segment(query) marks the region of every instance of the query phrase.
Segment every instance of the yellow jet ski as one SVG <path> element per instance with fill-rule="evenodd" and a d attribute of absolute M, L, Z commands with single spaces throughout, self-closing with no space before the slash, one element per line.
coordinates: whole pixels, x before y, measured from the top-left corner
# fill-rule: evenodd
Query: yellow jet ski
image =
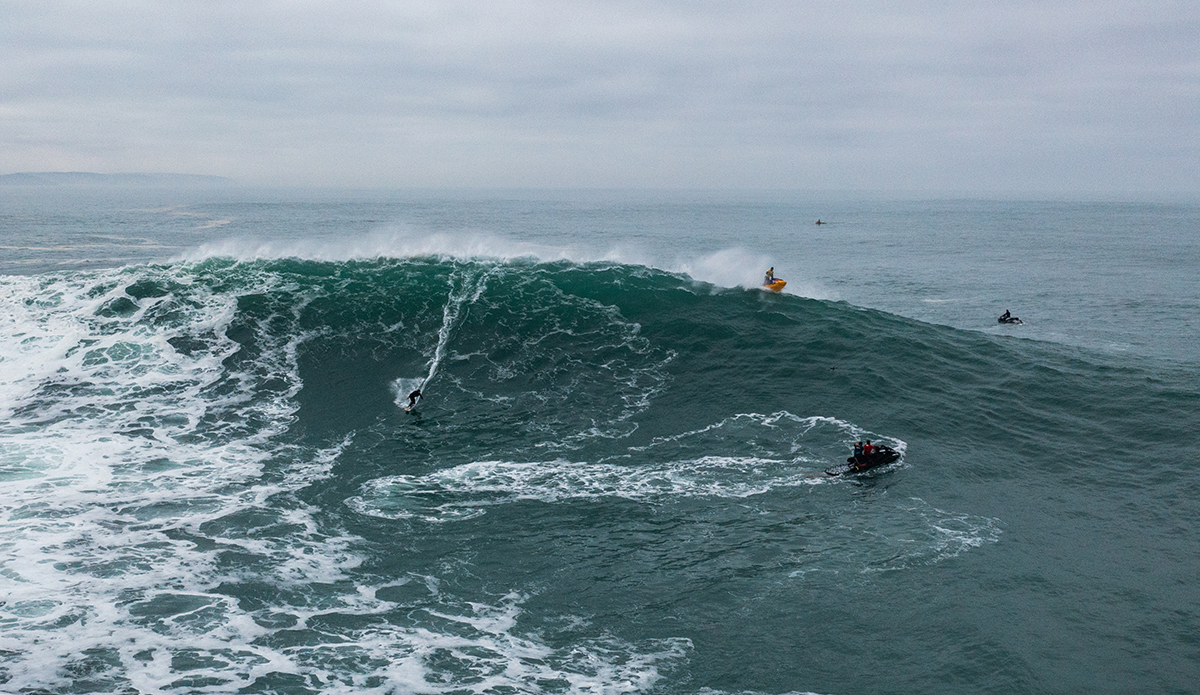
<path fill-rule="evenodd" d="M 763 287 L 772 291 L 776 292 L 780 292 L 785 286 L 787 284 L 785 280 L 779 279 L 775 279 L 773 282 L 764 284 Z"/>

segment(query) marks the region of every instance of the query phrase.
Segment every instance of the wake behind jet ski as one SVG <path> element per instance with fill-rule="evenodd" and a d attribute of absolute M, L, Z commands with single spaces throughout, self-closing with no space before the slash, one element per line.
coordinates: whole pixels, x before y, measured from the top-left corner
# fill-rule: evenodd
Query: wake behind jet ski
<path fill-rule="evenodd" d="M 1023 322 L 1017 317 L 1012 316 L 1007 308 L 1003 315 L 998 318 L 998 323 L 1003 324 L 1022 324 Z"/>
<path fill-rule="evenodd" d="M 900 456 L 899 452 L 885 445 L 877 446 L 872 445 L 868 439 L 865 445 L 859 442 L 854 445 L 854 455 L 848 458 L 846 464 L 832 467 L 825 470 L 826 475 L 834 476 L 860 473 L 896 461 Z"/>

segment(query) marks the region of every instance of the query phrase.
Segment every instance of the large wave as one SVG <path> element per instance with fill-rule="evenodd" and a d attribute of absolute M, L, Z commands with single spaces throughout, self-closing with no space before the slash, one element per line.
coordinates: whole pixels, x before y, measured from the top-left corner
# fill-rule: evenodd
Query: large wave
<path fill-rule="evenodd" d="M 1128 455 L 1181 426 L 1177 408 L 1195 406 L 1195 395 L 1136 370 L 1110 368 L 1064 348 L 955 331 L 838 303 L 705 283 L 685 274 L 607 260 L 461 259 L 433 253 L 402 258 L 304 260 L 276 250 L 236 260 L 209 251 L 204 258 L 167 264 L 0 279 L 0 299 L 7 308 L 0 336 L 0 471 L 4 540 L 0 547 L 5 687 L 35 691 L 82 679 L 93 690 L 154 692 L 245 688 L 261 680 L 296 678 L 295 687 L 385 692 L 395 690 L 633 691 L 654 684 L 692 649 L 685 638 L 635 640 L 576 635 L 577 619 L 564 614 L 561 630 L 520 625 L 526 586 L 505 586 L 488 597 L 439 588 L 440 559 L 395 577 L 382 570 L 399 523 L 411 539 L 496 516 L 503 527 L 516 509 L 611 503 L 676 515 L 706 529 L 722 528 L 751 502 L 770 510 L 812 505 L 778 548 L 785 576 L 797 582 L 933 564 L 1000 539 L 1000 519 L 942 509 L 908 495 L 845 508 L 835 498 L 855 481 L 816 485 L 858 438 L 886 440 L 906 455 L 876 477 L 953 466 L 970 447 L 968 475 L 1000 477 L 1058 467 L 1084 483 L 1130 467 Z M 1063 456 L 1065 441 L 1116 440 L 1082 469 Z M 422 383 L 427 399 L 415 413 L 404 413 L 396 397 Z"/>

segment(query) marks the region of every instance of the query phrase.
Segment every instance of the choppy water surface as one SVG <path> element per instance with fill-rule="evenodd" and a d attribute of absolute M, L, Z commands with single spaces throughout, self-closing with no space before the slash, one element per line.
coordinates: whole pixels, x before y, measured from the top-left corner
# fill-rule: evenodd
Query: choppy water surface
<path fill-rule="evenodd" d="M 808 214 L 810 203 L 762 203 L 423 200 L 269 202 L 59 201 L 60 210 L 26 197 L 9 206 L 0 290 L 0 524 L 0 684 L 8 692 L 543 693 L 1189 692 L 1200 677 L 1200 593 L 1196 589 L 1200 487 L 1196 452 L 1200 391 L 1190 344 L 1117 338 L 1080 320 L 1049 328 L 1016 302 L 1054 290 L 1051 316 L 1095 284 L 1094 273 L 1048 272 L 1054 254 L 1092 245 L 1095 269 L 1114 255 L 1154 256 L 1103 220 L 1136 212 L 1185 258 L 1197 244 L 1167 231 L 1196 228 L 1197 211 L 1180 207 L 1060 206 L 1051 225 L 1033 204 L 850 204 L 817 231 L 779 220 Z M 1005 332 L 952 300 L 1009 218 L 1024 218 L 1058 231 L 1006 279 L 979 272 L 979 312 L 1003 303 L 1030 320 Z M 1140 334 L 1171 336 L 1195 316 L 1194 280 L 1169 265 L 1130 300 L 1152 305 Z M 851 480 L 823 475 L 862 437 L 889 444 L 904 454 L 897 463 Z M 906 249 L 876 253 L 877 266 L 860 285 L 835 260 L 871 238 Z M 798 291 L 776 295 L 753 288 L 763 258 Z M 106 262 L 82 240 L 91 235 L 127 243 L 129 257 Z M 427 397 L 412 414 L 401 409 L 408 391 L 422 384 Z M 918 229 L 901 234 L 913 220 L 941 216 L 942 230 Z M 737 221 L 747 232 L 723 247 L 718 232 Z M 1137 283 L 1132 260 L 1108 285 Z M 949 233 L 972 219 L 988 237 Z"/>

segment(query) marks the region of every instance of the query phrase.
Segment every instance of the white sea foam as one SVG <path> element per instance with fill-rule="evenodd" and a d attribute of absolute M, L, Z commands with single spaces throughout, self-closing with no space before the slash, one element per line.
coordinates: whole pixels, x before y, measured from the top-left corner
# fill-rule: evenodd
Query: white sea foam
<path fill-rule="evenodd" d="M 296 554 L 292 542 L 217 535 L 221 548 L 270 560 L 274 582 L 285 583 L 337 576 L 340 568 L 357 563 L 345 538 L 319 537 L 304 504 L 279 508 L 266 502 L 323 475 L 338 451 L 288 452 L 270 444 L 292 419 L 299 382 L 295 359 L 300 333 L 284 334 L 241 372 L 230 373 L 224 364 L 239 348 L 226 334 L 235 314 L 236 296 L 213 293 L 172 270 L 127 269 L 58 277 L 6 278 L 0 285 L 3 304 L 11 308 L 0 341 L 0 404 L 5 424 L 0 430 L 0 457 L 7 472 L 0 510 L 0 582 L 5 596 L 0 647 L 10 653 L 7 688 L 55 687 L 72 665 L 104 653 L 111 666 L 87 666 L 144 681 L 169 670 L 167 652 L 183 648 L 216 654 L 241 644 L 229 663 L 263 660 L 249 643 L 264 632 L 230 599 L 208 590 L 233 576 L 219 565 L 220 554 L 189 541 L 203 526 L 245 511 L 260 511 L 278 525 L 303 527 L 297 543 L 322 546 L 322 554 Z M 124 288 L 135 280 L 163 281 L 185 288 L 186 300 L 170 294 L 133 301 Z M 180 336 L 200 341 L 204 346 L 180 352 L 169 341 Z M 163 649 L 145 665 L 138 654 Z M 267 291 L 271 279 L 259 278 L 264 284 L 246 289 Z M 143 691 L 159 692 L 165 681 Z M 269 462 L 277 472 L 263 475 Z"/>
<path fill-rule="evenodd" d="M 748 413 L 732 416 L 696 430 L 658 438 L 610 461 L 589 462 L 560 459 L 533 462 L 477 461 L 419 476 L 395 475 L 370 481 L 345 503 L 359 513 L 377 518 L 442 523 L 474 518 L 497 506 L 532 500 L 548 504 L 607 499 L 621 499 L 660 506 L 686 499 L 746 499 L 790 488 L 845 481 L 823 475 L 823 468 L 842 460 L 853 441 L 868 438 L 890 446 L 903 454 L 898 466 L 904 466 L 905 441 L 868 432 L 849 422 L 827 417 L 801 417 L 782 411 L 769 414 Z M 884 498 L 868 505 L 859 500 L 808 509 L 806 515 L 821 517 L 820 528 L 797 557 L 792 577 L 883 571 L 936 563 L 999 538 L 999 520 L 940 510 L 916 498 L 892 502 L 883 490 Z"/>
<path fill-rule="evenodd" d="M 548 244 L 517 240 L 481 231 L 434 232 L 402 226 L 378 230 L 349 239 L 260 239 L 239 237 L 205 243 L 176 257 L 176 261 L 193 261 L 217 257 L 247 261 L 292 258 L 331 262 L 385 258 L 407 258 L 430 257 L 465 260 L 509 261 L 531 259 L 541 262 L 568 261 L 578 263 L 608 262 L 651 267 L 724 288 L 760 288 L 764 271 L 774 263 L 769 256 L 739 247 L 730 247 L 699 255 L 655 255 L 633 245 L 614 245 L 598 248 L 577 244 Z M 815 281 L 781 271 L 788 283 L 783 292 L 818 299 L 837 299 L 836 293 Z"/>
<path fill-rule="evenodd" d="M 296 354 L 306 335 L 296 319 L 308 298 L 268 274 L 242 276 L 238 294 L 267 296 L 282 289 L 289 299 L 254 329 L 262 353 L 239 361 L 240 345 L 228 337 L 236 321 L 246 320 L 235 295 L 212 291 L 182 269 L 131 269 L 0 280 L 0 301 L 6 308 L 0 338 L 0 602 L 0 674 L 5 690 L 39 692 L 86 688 L 90 692 L 232 692 L 280 677 L 328 693 L 463 692 L 627 692 L 644 691 L 691 651 L 687 640 L 649 640 L 635 644 L 608 638 L 574 640 L 569 648 L 556 649 L 518 628 L 523 597 L 513 594 L 491 603 L 459 601 L 440 592 L 436 576 L 365 583 L 348 580 L 363 558 L 356 537 L 323 529 L 313 508 L 292 493 L 325 477 L 350 438 L 320 450 L 287 443 L 280 437 L 295 417 L 300 381 Z M 130 298 L 124 288 L 144 279 L 178 287 L 160 297 Z M 410 582 L 425 588 L 405 601 L 382 597 L 390 589 Z M 267 587 L 248 603 L 236 598 L 245 584 Z M 277 636 L 295 631 L 312 637 L 298 642 Z M 344 616 L 348 627 L 330 627 L 329 616 Z"/>
<path fill-rule="evenodd" d="M 399 406 L 405 406 L 409 394 L 418 389 L 423 389 L 434 377 L 445 358 L 447 346 L 464 308 L 477 301 L 486 288 L 490 270 L 475 274 L 459 271 L 451 273 L 449 295 L 443 310 L 443 320 L 438 332 L 438 339 L 428 365 L 428 372 L 424 377 L 410 378 L 400 377 L 393 381 L 392 388 L 395 403 Z"/>
<path fill-rule="evenodd" d="M 756 287 L 761 286 L 765 270 L 771 265 L 771 260 L 768 256 L 738 248 L 727 248 L 693 259 L 678 261 L 670 264 L 673 270 L 685 273 L 694 279 L 724 287 Z"/>
<path fill-rule="evenodd" d="M 581 257 L 575 249 L 513 240 L 481 232 L 427 232 L 405 227 L 398 227 L 364 234 L 352 239 L 274 239 L 232 238 L 205 243 L 180 255 L 176 260 L 187 261 L 226 257 L 244 261 L 296 258 L 332 262 L 381 258 L 441 257 L 468 260 L 481 259 L 507 261 L 524 258 L 532 258 L 542 261 L 572 260 L 580 262 L 616 260 L 604 254 L 586 254 Z"/>
<path fill-rule="evenodd" d="M 665 269 L 686 274 L 695 279 L 721 287 L 737 287 L 761 289 L 765 271 L 774 265 L 774 260 L 768 256 L 738 247 L 719 250 L 696 258 L 672 261 L 665 264 Z M 838 299 L 837 294 L 814 280 L 803 277 L 796 271 L 786 271 L 781 268 L 777 276 L 787 282 L 782 292 L 817 299 Z"/>
<path fill-rule="evenodd" d="M 467 519 L 481 515 L 487 507 L 523 500 L 537 500 L 549 503 L 582 499 L 619 498 L 650 503 L 660 503 L 685 497 L 747 498 L 785 487 L 817 484 L 828 481 L 822 470 L 841 458 L 855 439 L 871 435 L 848 422 L 826 417 L 801 417 L 783 411 L 771 414 L 739 414 L 694 431 L 658 438 L 648 445 L 630 448 L 627 460 L 636 456 L 639 463 L 584 462 L 561 459 L 534 462 L 482 461 L 465 464 L 421 476 L 398 475 L 366 482 L 361 493 L 347 500 L 347 504 L 361 514 L 385 518 L 413 518 L 436 522 Z M 907 445 L 903 441 L 874 435 L 875 441 L 886 441 L 903 454 Z M 730 450 L 734 451 L 720 456 L 709 453 L 715 450 Z"/>
<path fill-rule="evenodd" d="M 658 467 L 639 467 L 560 460 L 533 463 L 525 462 L 484 461 L 466 464 L 423 476 L 393 476 L 372 481 L 364 485 L 361 494 L 346 500 L 350 507 L 363 514 L 385 518 L 420 518 L 430 522 L 477 517 L 485 507 L 531 499 L 551 503 L 567 500 L 618 498 L 650 502 L 685 496 L 739 498 L 761 494 L 779 486 L 811 483 L 811 471 L 800 467 L 780 472 L 780 462 L 766 459 L 712 456 L 693 460 L 672 462 Z"/>
<path fill-rule="evenodd" d="M 855 440 L 868 439 L 886 443 L 903 455 L 908 447 L 905 441 L 872 433 L 850 422 L 831 417 L 815 416 L 804 417 L 785 411 L 778 411 L 773 413 L 744 413 L 734 415 L 702 428 L 674 435 L 655 438 L 649 445 L 631 448 L 632 451 L 662 451 L 666 448 L 683 449 L 706 449 L 731 440 L 752 450 L 793 455 L 804 453 L 813 458 L 822 460 L 830 458 L 838 462 Z"/>

